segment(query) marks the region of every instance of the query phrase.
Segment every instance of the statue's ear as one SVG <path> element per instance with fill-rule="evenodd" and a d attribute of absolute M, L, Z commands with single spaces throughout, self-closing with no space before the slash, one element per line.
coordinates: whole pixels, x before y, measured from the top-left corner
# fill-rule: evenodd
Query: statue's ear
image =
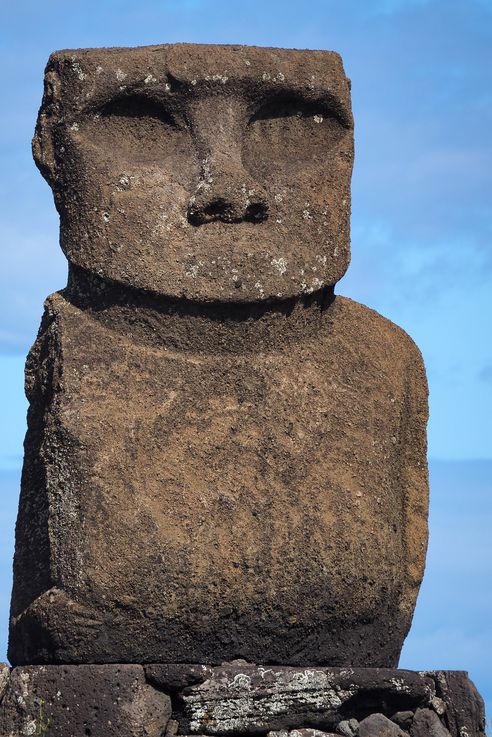
<path fill-rule="evenodd" d="M 32 142 L 32 151 L 35 162 L 43 176 L 52 188 L 57 177 L 54 138 L 54 131 L 60 119 L 60 80 L 57 72 L 48 64 L 44 80 L 44 94 L 36 125 L 35 132 Z"/>

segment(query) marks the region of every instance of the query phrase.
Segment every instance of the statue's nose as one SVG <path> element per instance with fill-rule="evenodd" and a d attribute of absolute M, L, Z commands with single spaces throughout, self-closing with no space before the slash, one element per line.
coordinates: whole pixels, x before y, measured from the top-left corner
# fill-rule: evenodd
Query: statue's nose
<path fill-rule="evenodd" d="M 268 210 L 265 193 L 262 187 L 249 176 L 242 166 L 238 167 L 237 162 L 231 161 L 225 155 L 212 157 L 208 155 L 204 160 L 202 166 L 202 173 L 195 192 L 189 201 L 188 218 L 192 224 L 198 225 L 218 220 L 227 223 L 235 223 L 243 221 L 256 222 L 263 222 L 268 216 Z"/>
<path fill-rule="evenodd" d="M 263 187 L 251 177 L 244 167 L 241 159 L 242 135 L 238 111 L 230 104 L 217 111 L 202 110 L 201 120 L 196 129 L 201 134 L 197 143 L 202 159 L 200 176 L 195 190 L 189 201 L 187 216 L 190 223 L 198 225 L 220 220 L 225 223 L 236 223 L 244 221 L 260 223 L 268 218 L 268 209 L 266 193 Z"/>

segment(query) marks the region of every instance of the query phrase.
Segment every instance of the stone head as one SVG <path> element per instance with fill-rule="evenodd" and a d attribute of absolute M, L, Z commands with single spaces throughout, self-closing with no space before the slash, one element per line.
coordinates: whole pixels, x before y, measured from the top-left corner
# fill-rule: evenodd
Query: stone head
<path fill-rule="evenodd" d="M 111 282 L 169 297 L 199 301 L 250 302 L 292 297 L 335 284 L 345 272 L 349 261 L 350 181 L 353 159 L 353 123 L 350 104 L 350 85 L 336 52 L 180 44 L 128 49 L 95 49 L 57 52 L 50 57 L 45 76 L 45 90 L 33 144 L 35 160 L 53 190 L 61 221 L 61 246 L 70 263 Z"/>

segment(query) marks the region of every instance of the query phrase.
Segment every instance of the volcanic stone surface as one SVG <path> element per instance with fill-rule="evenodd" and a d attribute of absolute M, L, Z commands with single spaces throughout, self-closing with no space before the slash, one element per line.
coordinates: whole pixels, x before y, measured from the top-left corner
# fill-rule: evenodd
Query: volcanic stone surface
<path fill-rule="evenodd" d="M 13 669 L 0 702 L 0 734 L 11 737 L 47 734 L 56 737 L 154 737 L 181 735 L 267 735 L 273 737 L 414 737 L 484 737 L 483 702 L 465 673 L 444 671 L 419 673 L 405 670 L 348 668 L 302 668 L 257 666 L 238 661 L 217 667 L 181 664 L 115 665 L 22 666 Z"/>
<path fill-rule="evenodd" d="M 427 539 L 426 380 L 420 353 L 406 333 L 373 311 L 333 292 L 349 261 L 350 176 L 354 151 L 349 85 L 337 53 L 258 48 L 178 45 L 128 49 L 64 51 L 50 57 L 34 146 L 36 162 L 52 187 L 61 220 L 61 244 L 69 262 L 69 286 L 48 298 L 39 334 L 27 360 L 26 387 L 30 403 L 15 556 L 9 656 L 12 663 L 216 663 L 237 658 L 266 663 L 395 666 L 410 623 L 423 571 Z"/>
<path fill-rule="evenodd" d="M 4 697 L 0 701 L 0 734 L 4 737 L 28 737 L 32 736 L 63 737 L 162 737 L 171 714 L 171 700 L 169 696 L 155 689 L 146 682 L 143 667 L 136 665 L 104 666 L 82 665 L 78 666 L 29 666 L 13 669 Z"/>

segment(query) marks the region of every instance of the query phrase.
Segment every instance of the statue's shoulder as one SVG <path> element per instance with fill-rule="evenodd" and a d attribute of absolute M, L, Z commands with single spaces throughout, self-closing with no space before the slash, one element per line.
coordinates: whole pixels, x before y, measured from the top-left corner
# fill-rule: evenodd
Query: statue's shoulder
<path fill-rule="evenodd" d="M 44 301 L 44 312 L 41 323 L 40 330 L 40 334 L 46 331 L 56 332 L 59 337 L 74 337 L 77 335 L 85 333 L 92 333 L 97 336 L 102 332 L 106 334 L 107 330 L 100 320 L 96 319 L 90 310 L 81 308 L 70 298 L 67 288 L 50 294 Z"/>
<path fill-rule="evenodd" d="M 39 377 L 45 373 L 44 369 L 52 371 L 55 366 L 61 367 L 63 363 L 67 361 L 68 355 L 76 355 L 78 344 L 84 345 L 84 334 L 89 346 L 102 338 L 99 334 L 95 334 L 97 329 L 101 330 L 95 320 L 90 318 L 85 311 L 80 309 L 68 300 L 64 289 L 49 295 L 44 302 L 44 310 L 37 335 L 27 357 L 25 371 L 27 396 L 30 396 L 31 388 L 37 384 Z"/>
<path fill-rule="evenodd" d="M 414 364 L 418 370 L 423 370 L 423 360 L 419 348 L 405 330 L 374 310 L 349 298 L 337 295 L 334 302 L 334 313 L 335 321 L 338 325 L 337 330 L 342 331 L 347 341 L 358 347 L 361 353 L 367 351 L 401 364 Z"/>

